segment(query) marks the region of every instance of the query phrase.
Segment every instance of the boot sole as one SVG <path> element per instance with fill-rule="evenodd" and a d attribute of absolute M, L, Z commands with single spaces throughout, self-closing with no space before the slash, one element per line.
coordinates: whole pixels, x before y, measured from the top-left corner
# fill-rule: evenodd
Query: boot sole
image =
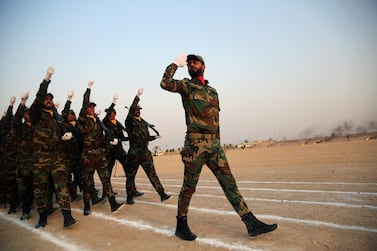
<path fill-rule="evenodd" d="M 125 207 L 125 204 L 121 204 L 121 206 L 117 209 L 114 211 L 112 211 L 112 215 L 114 215 L 118 213 L 119 211 Z"/>
<path fill-rule="evenodd" d="M 181 239 L 184 240 L 188 241 L 192 241 L 196 239 L 197 237 L 198 236 L 191 237 L 193 238 L 188 238 L 176 232 L 175 231 L 175 235 Z"/>
<path fill-rule="evenodd" d="M 67 226 L 64 226 L 64 229 L 70 229 L 76 226 L 77 224 L 78 226 L 79 221 L 77 220 L 76 219 L 75 223 L 73 223 Z"/>
<path fill-rule="evenodd" d="M 266 229 L 260 232 L 249 235 L 250 238 L 254 238 L 263 234 L 265 234 L 273 231 L 277 229 L 278 227 L 278 225 L 275 226 L 270 228 L 271 229 Z"/>

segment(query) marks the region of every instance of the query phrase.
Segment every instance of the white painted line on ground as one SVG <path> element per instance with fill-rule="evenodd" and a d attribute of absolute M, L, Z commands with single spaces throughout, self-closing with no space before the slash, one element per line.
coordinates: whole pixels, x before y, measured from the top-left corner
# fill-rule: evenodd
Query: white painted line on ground
<path fill-rule="evenodd" d="M 20 221 L 17 217 L 16 219 L 13 215 L 9 215 L 3 212 L 0 212 L 0 217 L 3 219 L 8 221 L 29 231 L 37 235 L 42 239 L 52 243 L 61 248 L 64 250 L 71 251 L 83 251 L 85 250 L 82 245 L 83 244 L 77 245 L 76 245 L 71 241 L 66 239 L 65 236 L 61 236 L 60 238 L 48 232 L 43 229 L 36 229 L 36 228 L 25 221 Z M 21 238 L 22 240 L 22 236 L 18 236 Z"/>
<path fill-rule="evenodd" d="M 125 219 L 118 218 L 100 213 L 92 212 L 90 217 L 94 217 L 99 218 L 103 220 L 115 222 L 115 223 L 143 231 L 149 231 L 170 237 L 175 235 L 175 229 L 173 229 L 169 226 L 163 226 L 155 227 L 146 223 L 142 221 L 132 221 Z M 224 248 L 229 250 L 252 251 L 256 251 L 261 249 L 253 249 L 245 245 L 237 243 L 227 243 L 215 238 L 205 238 L 199 237 L 194 241 L 202 244 L 209 245 L 216 248 Z M 74 211 L 81 212 L 81 210 L 77 209 L 71 209 Z"/>
<path fill-rule="evenodd" d="M 351 230 L 364 231 L 368 232 L 377 233 L 377 228 L 372 228 L 362 227 L 351 225 L 343 225 L 329 222 L 325 222 L 312 220 L 307 220 L 294 218 L 284 217 L 272 215 L 255 215 L 259 218 L 262 218 L 274 220 L 290 222 L 295 223 L 302 223 L 307 225 L 318 226 L 323 226 L 340 229 L 345 230 Z M 238 216 L 236 212 L 232 211 L 220 210 L 215 209 L 199 208 L 190 206 L 190 212 L 192 210 L 204 213 L 219 215 L 223 216 L 234 215 Z M 174 205 L 163 204 L 161 203 L 149 202 L 138 200 L 137 203 L 148 204 L 150 205 L 164 207 L 177 209 L 175 208 L 178 206 Z"/>
<path fill-rule="evenodd" d="M 363 183 L 357 182 L 359 183 L 351 182 L 315 182 L 295 181 L 250 181 L 252 180 L 247 181 L 243 181 L 237 180 L 237 185 L 238 183 L 243 184 L 298 184 L 319 185 L 348 185 L 373 186 L 377 186 L 377 183 L 373 183 L 371 182 L 367 183 Z M 161 179 L 162 182 L 166 181 L 169 182 L 178 182 L 182 183 L 182 180 L 176 179 Z M 218 183 L 218 181 L 216 180 L 200 180 L 200 182 L 213 183 Z M 139 178 L 135 180 L 138 181 L 148 181 L 149 183 L 149 180 L 144 178 Z M 112 179 L 116 179 L 125 180 L 125 177 L 112 177 Z"/>
<path fill-rule="evenodd" d="M 362 195 L 377 196 L 377 192 L 370 192 L 348 191 L 341 191 L 319 190 L 297 189 L 286 189 L 264 188 L 255 188 L 239 187 L 239 190 L 261 191 L 276 192 L 281 192 L 308 193 L 317 193 L 332 194 L 336 194 L 357 195 Z M 223 189 L 219 186 L 202 186 L 198 185 L 196 189 L 219 189 L 217 190 Z M 174 187 L 181 188 L 181 185 L 176 185 L 164 184 L 164 187 Z M 136 185 L 152 185 L 149 183 L 139 183 Z M 110 183 L 115 184 L 123 184 L 125 183 L 119 182 L 115 182 L 113 181 Z"/>

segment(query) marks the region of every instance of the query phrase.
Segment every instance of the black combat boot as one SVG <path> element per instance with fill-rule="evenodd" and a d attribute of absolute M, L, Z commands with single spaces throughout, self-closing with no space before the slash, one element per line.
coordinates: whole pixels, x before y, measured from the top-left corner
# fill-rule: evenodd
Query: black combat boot
<path fill-rule="evenodd" d="M 161 199 L 161 203 L 162 202 L 169 199 L 171 196 L 170 194 L 167 194 L 163 191 L 159 193 Z"/>
<path fill-rule="evenodd" d="M 130 205 L 134 204 L 135 202 L 133 199 L 134 196 L 132 194 L 128 194 L 130 195 L 127 195 L 127 199 L 126 203 Z"/>
<path fill-rule="evenodd" d="M 39 219 L 38 223 L 35 226 L 35 228 L 44 228 L 46 226 L 47 222 L 47 212 L 41 212 L 43 213 L 39 213 L 40 218 Z"/>
<path fill-rule="evenodd" d="M 142 192 L 140 192 L 136 190 L 135 191 L 133 194 L 133 197 L 139 197 L 145 194 Z"/>
<path fill-rule="evenodd" d="M 177 220 L 177 224 L 175 234 L 178 237 L 184 240 L 186 240 L 190 241 L 195 240 L 197 236 L 193 233 L 191 231 L 187 223 L 187 216 L 176 216 Z"/>
<path fill-rule="evenodd" d="M 15 201 L 11 201 L 10 204 L 9 211 L 8 209 L 8 214 L 14 214 L 18 211 L 16 209 L 17 207 L 16 203 Z"/>
<path fill-rule="evenodd" d="M 91 197 L 92 199 L 92 204 L 93 206 L 101 202 L 105 202 L 105 197 L 98 197 L 98 194 L 96 193 L 92 193 Z"/>
<path fill-rule="evenodd" d="M 110 196 L 112 197 L 108 197 L 110 198 L 108 199 L 111 206 L 111 210 L 112 214 L 115 214 L 119 212 L 121 208 L 122 209 L 125 205 L 122 203 L 117 203 L 115 199 L 115 196 Z"/>
<path fill-rule="evenodd" d="M 91 210 L 89 201 L 85 201 L 84 204 L 84 213 L 82 213 L 86 216 L 91 214 Z"/>
<path fill-rule="evenodd" d="M 260 221 L 250 212 L 249 213 L 245 215 L 241 218 L 242 220 L 245 224 L 247 228 L 248 234 L 250 237 L 254 237 L 261 234 L 270 232 L 275 230 L 279 226 L 276 224 L 270 224 L 272 225 L 266 224 Z"/>
<path fill-rule="evenodd" d="M 24 209 L 22 214 L 20 218 L 21 221 L 25 220 L 29 220 L 30 218 L 30 210 L 27 209 L 27 210 Z"/>
<path fill-rule="evenodd" d="M 71 212 L 70 210 L 62 210 L 62 214 L 64 218 L 64 228 L 69 228 L 77 224 L 78 222 L 72 217 Z"/>

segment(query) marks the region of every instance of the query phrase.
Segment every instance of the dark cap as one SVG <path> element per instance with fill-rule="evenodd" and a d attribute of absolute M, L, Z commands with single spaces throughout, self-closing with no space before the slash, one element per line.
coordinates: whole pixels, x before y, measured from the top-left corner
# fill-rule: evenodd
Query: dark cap
<path fill-rule="evenodd" d="M 139 105 L 137 105 L 136 109 L 141 109 L 143 108 Z"/>
<path fill-rule="evenodd" d="M 199 61 L 203 64 L 205 64 L 204 60 L 202 59 L 204 58 L 198 55 L 190 54 L 187 56 L 187 62 L 189 62 L 191 60 L 195 60 Z"/>
<path fill-rule="evenodd" d="M 90 105 L 95 106 L 96 106 L 96 103 L 92 102 L 89 102 L 88 106 L 92 106 Z"/>
<path fill-rule="evenodd" d="M 44 97 L 45 99 L 48 95 L 52 100 L 54 97 L 52 93 L 48 93 L 47 94 L 46 93 Z"/>

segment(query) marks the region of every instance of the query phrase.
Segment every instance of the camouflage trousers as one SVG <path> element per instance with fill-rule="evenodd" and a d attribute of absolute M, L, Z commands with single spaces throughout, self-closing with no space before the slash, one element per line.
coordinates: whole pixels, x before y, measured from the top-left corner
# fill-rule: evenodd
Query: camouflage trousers
<path fill-rule="evenodd" d="M 57 202 L 59 203 L 61 210 L 70 210 L 70 199 L 68 194 L 67 185 L 67 176 L 66 167 L 63 158 L 59 152 L 37 152 L 36 155 L 35 161 L 33 164 L 33 180 L 35 200 L 36 200 L 38 211 L 39 213 L 43 213 L 47 212 L 49 205 L 49 194 L 51 194 L 50 187 L 49 176 L 51 177 L 53 182 L 57 198 Z"/>
<path fill-rule="evenodd" d="M 141 165 L 151 183 L 156 191 L 160 193 L 164 191 L 164 189 L 158 177 L 154 166 L 153 159 L 151 152 L 145 147 L 141 148 L 133 147 L 129 149 L 125 166 L 127 180 L 126 183 L 126 187 L 127 195 L 133 194 L 136 189 L 135 180 L 136 174 L 140 165 Z"/>
<path fill-rule="evenodd" d="M 234 209 L 241 217 L 250 211 L 238 189 L 235 179 L 231 172 L 225 153 L 220 143 L 220 140 L 216 138 L 211 134 L 200 134 L 194 133 L 192 134 L 186 135 L 184 147 L 181 152 L 181 157 L 184 164 L 184 179 L 178 200 L 178 215 L 183 216 L 187 215 L 191 198 L 196 189 L 196 188 L 203 165 L 206 164 L 215 176 L 221 186 L 226 197 Z"/>
<path fill-rule="evenodd" d="M 68 192 L 71 197 L 73 196 L 77 196 L 77 186 L 78 188 L 80 181 L 81 183 L 81 171 L 82 167 L 81 166 L 81 157 L 79 156 L 71 156 L 67 154 L 63 154 L 65 161 L 67 173 L 67 186 Z"/>
<path fill-rule="evenodd" d="M 31 208 L 34 200 L 33 176 L 33 163 L 31 158 L 23 158 L 25 159 L 20 159 L 19 158 L 16 172 L 16 178 L 19 192 L 21 199 L 23 210 L 25 212 L 30 211 Z"/>
<path fill-rule="evenodd" d="M 82 168 L 81 177 L 83 184 L 83 198 L 84 202 L 89 202 L 91 198 L 92 192 L 94 186 L 93 175 L 96 170 L 100 179 L 107 197 L 111 197 L 115 196 L 114 192 L 113 192 L 108 169 L 108 165 L 105 154 L 104 149 L 96 149 L 94 150 L 84 150 L 82 156 L 82 161 L 83 165 Z"/>
<path fill-rule="evenodd" d="M 16 177 L 17 161 L 14 157 L 10 158 L 9 157 L 6 159 L 5 172 L 5 176 L 6 198 L 10 205 L 15 207 L 19 198 L 18 190 Z"/>

